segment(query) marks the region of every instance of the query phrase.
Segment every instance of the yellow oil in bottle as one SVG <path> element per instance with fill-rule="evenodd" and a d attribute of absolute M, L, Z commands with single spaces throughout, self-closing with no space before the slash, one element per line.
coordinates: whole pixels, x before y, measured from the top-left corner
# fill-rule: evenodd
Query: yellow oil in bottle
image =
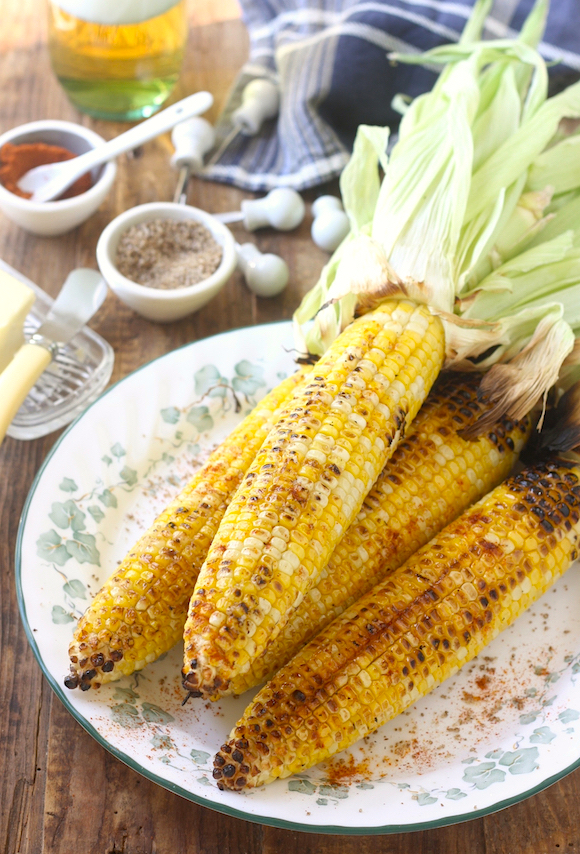
<path fill-rule="evenodd" d="M 107 0 L 99 0 L 104 6 L 94 7 L 90 0 L 49 0 L 49 48 L 53 70 L 70 99 L 80 110 L 98 118 L 132 121 L 150 116 L 163 104 L 176 84 L 183 60 L 187 34 L 186 0 L 145 0 L 145 13 L 165 8 L 162 12 L 144 20 L 136 13 L 136 22 L 110 23 L 106 20 L 84 20 L 93 10 L 106 8 Z M 128 16 L 118 14 L 121 21 Z M 110 11 L 109 19 L 116 17 Z"/>

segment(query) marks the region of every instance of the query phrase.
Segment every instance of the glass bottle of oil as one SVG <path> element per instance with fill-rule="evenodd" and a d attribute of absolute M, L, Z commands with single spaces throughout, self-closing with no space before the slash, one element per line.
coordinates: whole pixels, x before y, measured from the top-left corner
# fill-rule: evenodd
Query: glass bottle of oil
<path fill-rule="evenodd" d="M 72 102 L 82 111 L 98 118 L 132 121 L 150 116 L 163 104 L 176 84 L 183 60 L 187 35 L 186 0 L 49 0 L 49 49 L 54 72 Z"/>

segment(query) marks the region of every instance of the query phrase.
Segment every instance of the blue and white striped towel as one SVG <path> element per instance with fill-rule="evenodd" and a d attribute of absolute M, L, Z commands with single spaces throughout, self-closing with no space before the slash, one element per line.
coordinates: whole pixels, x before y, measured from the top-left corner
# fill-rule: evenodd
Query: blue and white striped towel
<path fill-rule="evenodd" d="M 340 174 L 348 159 L 357 126 L 362 123 L 397 127 L 400 116 L 392 110 L 391 101 L 398 92 L 412 97 L 431 88 L 436 77 L 432 71 L 402 64 L 391 65 L 386 58 L 387 51 L 419 52 L 446 42 L 458 40 L 474 0 L 388 0 L 241 0 L 243 17 L 250 34 L 250 59 L 242 70 L 217 127 L 218 142 L 214 154 L 204 172 L 204 177 L 238 186 L 251 191 L 266 191 L 280 185 L 301 189 L 320 184 Z M 554 84 L 567 84 L 580 77 L 580 0 L 554 0 L 540 52 L 552 65 L 550 72 Z M 241 92 L 251 79 L 266 76 L 278 83 L 281 93 L 280 116 L 266 123 L 258 137 L 232 135 L 231 113 L 241 104 Z M 533 0 L 496 0 L 486 30 L 485 37 L 500 38 L 513 35 L 520 29 Z"/>

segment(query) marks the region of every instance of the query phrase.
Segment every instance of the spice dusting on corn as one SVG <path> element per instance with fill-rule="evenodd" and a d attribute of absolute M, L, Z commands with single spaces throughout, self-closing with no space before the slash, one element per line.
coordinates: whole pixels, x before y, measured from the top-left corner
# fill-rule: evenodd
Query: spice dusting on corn
<path fill-rule="evenodd" d="M 302 771 L 346 748 L 398 714 L 456 672 L 545 592 L 577 557 L 580 534 L 580 464 L 553 459 L 529 467 L 500 486 L 456 520 L 304 647 L 255 698 L 215 758 L 214 776 L 220 788 L 239 790 Z"/>
<path fill-rule="evenodd" d="M 233 691 L 232 680 L 250 671 L 252 660 L 274 641 L 305 594 L 313 587 L 333 550 L 355 518 L 372 485 L 410 426 L 442 366 L 444 342 L 442 324 L 424 307 L 404 301 L 392 301 L 351 324 L 316 365 L 311 381 L 297 394 L 275 424 L 233 500 L 212 543 L 194 591 L 185 628 L 184 688 L 195 695 L 213 699 Z"/>
<path fill-rule="evenodd" d="M 69 648 L 70 672 L 64 683 L 69 689 L 79 687 L 84 691 L 133 673 L 171 649 L 182 636 L 188 605 L 198 572 L 227 505 L 268 432 L 277 412 L 309 373 L 309 369 L 303 369 L 285 380 L 266 396 L 215 451 L 145 533 L 106 582 L 80 619 Z"/>
<path fill-rule="evenodd" d="M 490 406 L 478 396 L 479 375 L 447 372 L 439 378 L 404 439 L 368 494 L 358 515 L 336 548 L 314 587 L 307 593 L 278 636 L 252 664 L 249 671 L 232 680 L 231 690 L 238 695 L 266 681 L 306 643 L 390 571 L 394 570 L 469 506 L 481 498 L 509 474 L 530 433 L 531 418 L 515 421 L 502 417 L 474 441 L 463 437 L 462 433 L 484 415 Z"/>

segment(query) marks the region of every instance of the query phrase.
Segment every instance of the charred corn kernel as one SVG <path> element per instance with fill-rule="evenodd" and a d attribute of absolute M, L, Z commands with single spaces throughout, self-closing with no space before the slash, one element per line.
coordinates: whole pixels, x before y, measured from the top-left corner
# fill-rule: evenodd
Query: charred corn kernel
<path fill-rule="evenodd" d="M 444 346 L 443 325 L 424 307 L 403 301 L 383 303 L 380 309 L 353 322 L 334 343 L 314 369 L 311 380 L 282 415 L 262 447 L 229 508 L 210 549 L 193 594 L 185 631 L 184 687 L 193 694 L 213 699 L 231 691 L 231 680 L 249 671 L 250 663 L 280 632 L 292 611 L 316 582 L 332 551 L 360 510 L 363 500 L 420 407 L 441 368 Z M 271 539 L 247 554 L 241 546 L 258 522 L 271 533 Z M 259 602 L 267 591 L 275 597 L 277 614 L 265 613 Z M 219 629 L 209 621 L 216 609 L 227 617 Z M 227 586 L 217 588 L 220 577 L 231 579 Z M 250 657 L 240 662 L 242 650 Z M 411 365 L 409 352 L 417 358 Z"/>
<path fill-rule="evenodd" d="M 388 572 L 396 568 L 467 508 L 507 477 L 530 433 L 531 419 L 515 422 L 504 416 L 476 440 L 463 439 L 460 432 L 474 423 L 488 408 L 478 398 L 479 375 L 454 373 L 444 375 L 439 379 L 413 423 L 410 433 L 400 445 L 372 488 L 355 520 L 336 548 L 316 584 L 305 596 L 278 636 L 252 664 L 248 672 L 231 680 L 231 690 L 238 695 L 268 679 L 319 631 L 365 593 Z M 481 478 L 468 476 L 481 461 Z"/>
<path fill-rule="evenodd" d="M 120 678 L 142 668 L 170 649 L 182 636 L 188 605 L 200 567 L 227 506 L 270 428 L 279 409 L 293 394 L 297 386 L 309 373 L 309 369 L 294 374 L 269 393 L 214 452 L 181 492 L 140 539 L 102 588 L 79 621 L 69 648 L 70 674 L 65 680 L 66 687 L 86 689 Z"/>
<path fill-rule="evenodd" d="M 471 659 L 541 595 L 577 559 L 580 534 L 580 465 L 554 460 L 533 466 L 505 482 L 456 520 L 325 629 L 303 649 L 257 695 L 215 758 L 214 775 L 219 787 L 238 790 L 302 771 L 343 749 L 407 708 Z M 523 548 L 505 552 L 511 530 L 519 530 L 525 541 L 532 541 L 537 562 Z"/>

